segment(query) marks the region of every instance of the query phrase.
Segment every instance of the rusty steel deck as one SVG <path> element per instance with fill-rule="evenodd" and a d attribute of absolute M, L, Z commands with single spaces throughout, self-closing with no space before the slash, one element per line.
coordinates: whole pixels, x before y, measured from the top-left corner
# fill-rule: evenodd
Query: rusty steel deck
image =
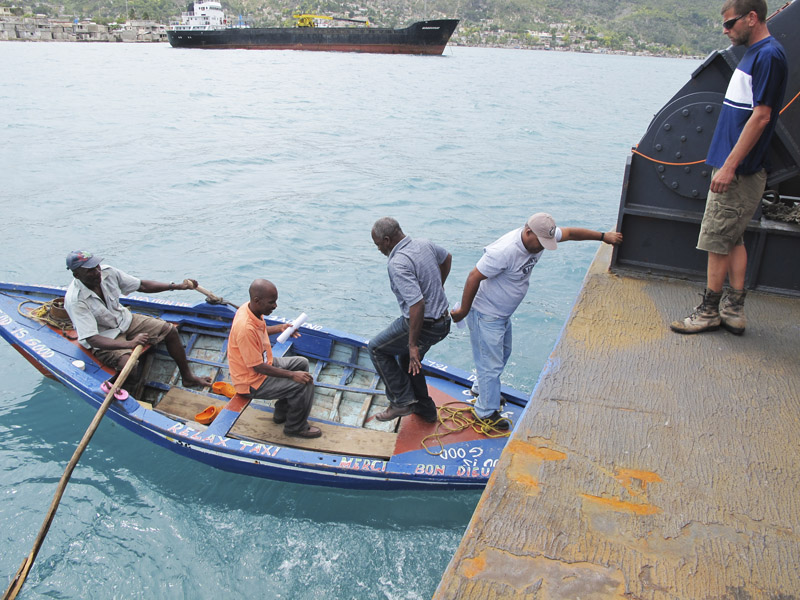
<path fill-rule="evenodd" d="M 540 379 L 528 409 L 510 441 L 436 593 L 438 599 L 534 598 L 539 599 L 800 599 L 800 300 L 751 292 L 746 301 L 748 329 L 742 338 L 723 330 L 687 337 L 670 332 L 668 324 L 701 300 L 695 283 L 607 273 L 610 249 L 605 245 L 597 254 L 572 313 Z"/>

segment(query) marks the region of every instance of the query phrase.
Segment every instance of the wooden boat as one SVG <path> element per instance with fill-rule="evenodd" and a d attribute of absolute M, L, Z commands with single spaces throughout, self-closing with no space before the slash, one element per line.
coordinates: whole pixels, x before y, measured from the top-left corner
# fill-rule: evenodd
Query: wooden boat
<path fill-rule="evenodd" d="M 440 408 L 440 422 L 449 413 L 456 419 L 430 425 L 414 415 L 383 423 L 373 417 L 388 405 L 383 384 L 370 362 L 365 339 L 308 323 L 300 328 L 301 337 L 273 344 L 274 356 L 302 355 L 309 359 L 315 382 L 315 399 L 310 421 L 324 431 L 321 438 L 308 440 L 284 436 L 281 427 L 272 422 L 273 401 L 252 400 L 249 404 L 237 395 L 232 398 L 206 390 L 181 388 L 177 368 L 162 346 L 151 350 L 141 362 L 141 376 L 130 387 L 130 398 L 114 402 L 107 416 L 134 432 L 183 456 L 232 472 L 294 482 L 367 489 L 476 488 L 484 487 L 508 438 L 477 431 L 466 411 L 470 407 L 471 374 L 427 359 L 423 363 L 431 396 Z M 61 382 L 93 406 L 100 406 L 105 395 L 99 387 L 113 373 L 97 361 L 92 354 L 76 342 L 74 331 L 63 329 L 58 321 L 44 322 L 34 315 L 65 294 L 65 288 L 0 283 L 0 335 L 45 375 Z M 122 300 L 133 311 L 156 316 L 177 325 L 194 372 L 217 381 L 230 381 L 225 353 L 228 333 L 234 310 L 228 306 L 203 302 L 193 305 L 161 298 L 132 295 Z M 506 386 L 502 391 L 507 402 L 504 414 L 515 424 L 528 398 Z M 213 406 L 217 416 L 209 425 L 200 424 L 200 413 Z M 285 319 L 266 318 L 268 324 L 282 323 Z"/>

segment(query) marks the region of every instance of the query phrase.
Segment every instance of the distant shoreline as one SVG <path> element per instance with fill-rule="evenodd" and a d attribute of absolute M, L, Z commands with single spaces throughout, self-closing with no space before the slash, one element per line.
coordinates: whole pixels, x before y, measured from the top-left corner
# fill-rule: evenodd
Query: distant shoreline
<path fill-rule="evenodd" d="M 34 17 L 0 18 L 0 41 L 37 42 L 131 43 L 168 43 L 165 25 L 154 21 L 142 20 L 133 20 L 126 22 L 121 28 L 114 28 L 89 21 L 78 21 L 67 19 L 53 19 L 41 16 Z M 471 47 L 566 52 L 588 54 L 598 54 L 668 58 L 682 58 L 696 60 L 701 60 L 706 57 L 663 52 L 657 53 L 647 51 L 611 50 L 600 48 L 591 49 L 564 47 L 551 47 L 542 45 L 530 46 L 517 44 L 465 44 L 450 40 L 449 47 Z"/>
<path fill-rule="evenodd" d="M 24 17 L 12 17 L 5 15 L 0 20 L 0 41 L 47 42 L 120 42 L 140 43 L 167 42 L 166 26 L 158 22 L 147 20 L 130 20 L 118 28 L 95 23 L 87 20 L 79 21 L 73 18 L 50 18 L 42 16 Z"/>

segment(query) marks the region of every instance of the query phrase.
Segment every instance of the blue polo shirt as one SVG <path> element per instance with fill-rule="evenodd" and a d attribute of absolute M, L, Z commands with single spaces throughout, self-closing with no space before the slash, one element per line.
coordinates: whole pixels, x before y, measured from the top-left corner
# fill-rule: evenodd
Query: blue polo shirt
<path fill-rule="evenodd" d="M 739 138 L 744 127 L 753 112 L 754 107 L 760 105 L 769 106 L 772 110 L 770 122 L 754 147 L 738 167 L 736 172 L 740 174 L 753 174 L 766 167 L 767 153 L 779 114 L 787 85 L 788 71 L 787 61 L 783 47 L 774 37 L 770 36 L 748 48 L 731 77 L 709 150 L 706 163 L 717 168 L 722 167 Z"/>

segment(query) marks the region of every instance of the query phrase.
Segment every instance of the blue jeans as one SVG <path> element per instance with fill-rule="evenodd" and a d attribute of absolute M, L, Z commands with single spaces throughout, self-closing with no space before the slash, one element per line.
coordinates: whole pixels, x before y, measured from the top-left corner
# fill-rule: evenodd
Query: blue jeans
<path fill-rule="evenodd" d="M 401 317 L 397 319 L 386 328 L 369 341 L 368 348 L 373 364 L 385 384 L 387 398 L 393 406 L 402 407 L 410 405 L 420 400 L 429 399 L 425 377 L 422 372 L 413 376 L 408 373 L 409 359 L 408 339 L 409 335 L 409 320 Z M 417 342 L 421 361 L 430 347 L 443 339 L 449 334 L 451 322 L 449 316 L 434 322 L 425 320 Z"/>
<path fill-rule="evenodd" d="M 512 330 L 510 318 L 502 318 L 490 316 L 479 312 L 473 308 L 467 315 L 467 321 L 470 331 L 470 337 L 474 361 L 476 366 L 479 394 L 475 403 L 475 410 L 478 417 L 485 418 L 501 408 L 501 397 L 500 393 L 501 383 L 500 378 L 510 356 L 512 347 Z"/>

